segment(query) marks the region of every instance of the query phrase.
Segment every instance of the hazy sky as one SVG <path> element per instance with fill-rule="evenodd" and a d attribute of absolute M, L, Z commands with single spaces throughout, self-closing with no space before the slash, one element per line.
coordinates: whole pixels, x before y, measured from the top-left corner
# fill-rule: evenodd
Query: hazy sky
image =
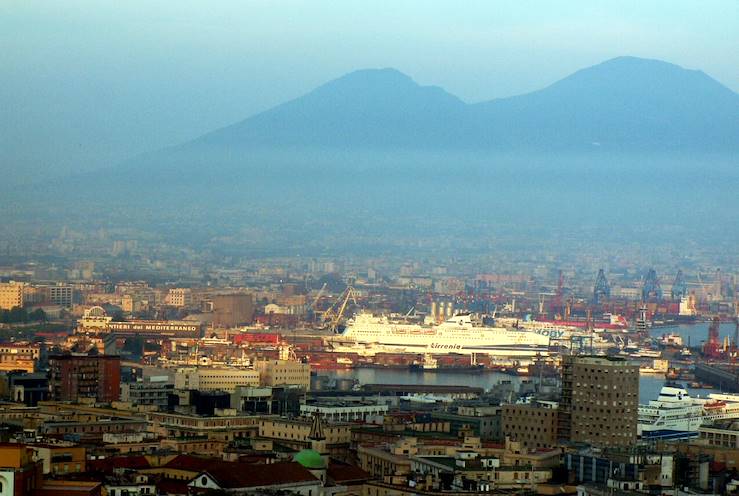
<path fill-rule="evenodd" d="M 739 0 L 596 1 L 592 0 L 478 2 L 386 1 L 154 1 L 0 0 L 0 172 L 21 171 L 27 178 L 105 166 L 135 154 L 179 142 L 233 122 L 301 94 L 330 79 L 362 67 L 396 67 L 420 83 L 438 85 L 469 102 L 536 90 L 578 69 L 622 54 L 661 59 L 704 71 L 732 89 L 739 90 Z"/>

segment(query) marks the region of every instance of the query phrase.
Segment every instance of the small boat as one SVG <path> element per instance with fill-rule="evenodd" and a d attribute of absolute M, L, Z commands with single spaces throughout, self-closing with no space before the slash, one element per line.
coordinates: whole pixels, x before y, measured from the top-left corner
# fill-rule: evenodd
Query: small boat
<path fill-rule="evenodd" d="M 663 347 L 683 348 L 683 342 L 682 337 L 678 334 L 672 333 L 670 334 L 663 334 L 660 339 L 659 344 Z"/>
<path fill-rule="evenodd" d="M 422 367 L 424 371 L 427 371 L 434 370 L 438 369 L 438 361 L 430 354 L 425 354 L 424 357 Z"/>

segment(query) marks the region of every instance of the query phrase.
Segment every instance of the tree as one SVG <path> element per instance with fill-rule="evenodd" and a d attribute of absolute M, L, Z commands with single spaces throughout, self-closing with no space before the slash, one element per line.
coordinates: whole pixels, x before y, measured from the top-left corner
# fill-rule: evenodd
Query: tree
<path fill-rule="evenodd" d="M 122 311 L 121 310 L 117 310 L 113 313 L 112 317 L 112 321 L 115 322 L 126 322 L 126 320 Z"/>
<path fill-rule="evenodd" d="M 28 313 L 24 308 L 20 307 L 14 307 L 9 311 L 8 316 L 8 323 L 24 323 L 28 322 Z"/>
<path fill-rule="evenodd" d="M 47 317 L 45 311 L 40 308 L 36 308 L 38 309 L 32 311 L 28 316 L 28 318 L 32 321 L 41 322 L 45 322 L 47 321 Z"/>

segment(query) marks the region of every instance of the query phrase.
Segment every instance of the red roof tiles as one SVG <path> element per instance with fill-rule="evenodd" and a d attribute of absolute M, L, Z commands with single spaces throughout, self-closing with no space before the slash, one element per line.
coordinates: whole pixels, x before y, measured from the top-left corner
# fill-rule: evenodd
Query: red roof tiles
<path fill-rule="evenodd" d="M 243 464 L 232 464 L 238 467 L 221 465 L 212 467 L 205 472 L 213 478 L 221 488 L 227 489 L 248 488 L 292 484 L 317 481 L 313 474 L 296 462 L 281 462 L 272 464 L 261 465 Z"/>

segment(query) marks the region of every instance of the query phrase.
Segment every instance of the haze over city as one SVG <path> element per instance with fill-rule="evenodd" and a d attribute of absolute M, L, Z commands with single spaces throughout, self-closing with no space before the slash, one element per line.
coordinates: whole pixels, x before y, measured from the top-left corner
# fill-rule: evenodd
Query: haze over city
<path fill-rule="evenodd" d="M 739 4 L 735 1 L 566 2 L 330 1 L 131 1 L 123 3 L 29 0 L 0 3 L 0 496 L 290 495 L 321 496 L 513 495 L 634 496 L 730 495 L 739 493 L 739 67 Z"/>

